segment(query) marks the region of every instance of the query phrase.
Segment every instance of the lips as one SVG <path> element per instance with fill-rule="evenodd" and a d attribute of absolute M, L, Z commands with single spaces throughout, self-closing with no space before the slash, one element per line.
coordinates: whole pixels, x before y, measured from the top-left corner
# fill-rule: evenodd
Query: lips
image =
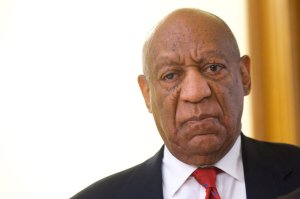
<path fill-rule="evenodd" d="M 189 117 L 179 124 L 178 132 L 187 139 L 189 140 L 196 136 L 212 135 L 216 133 L 216 132 L 220 130 L 220 125 L 218 120 L 219 120 L 217 116 L 212 114 L 202 114 L 198 116 L 193 116 Z"/>
<path fill-rule="evenodd" d="M 214 115 L 210 114 L 202 114 L 198 116 L 194 116 L 190 117 L 182 122 L 182 124 L 190 122 L 199 122 L 211 119 L 216 119 L 218 118 Z"/>
<path fill-rule="evenodd" d="M 215 125 L 217 125 L 218 118 L 216 115 L 210 114 L 200 114 L 202 115 L 188 117 L 177 124 L 179 124 L 179 129 L 184 130 L 184 129 L 189 131 L 192 130 L 206 130 L 210 129 Z"/>

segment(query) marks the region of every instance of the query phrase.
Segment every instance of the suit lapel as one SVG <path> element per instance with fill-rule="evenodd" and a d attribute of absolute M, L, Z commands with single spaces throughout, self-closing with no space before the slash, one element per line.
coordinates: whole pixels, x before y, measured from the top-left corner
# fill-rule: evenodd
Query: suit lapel
<path fill-rule="evenodd" d="M 293 170 L 287 164 L 274 154 L 274 151 L 265 145 L 267 144 L 246 137 L 242 134 L 242 153 L 244 169 L 245 180 L 247 196 L 247 199 L 260 199 L 273 198 L 284 193 L 284 190 L 287 190 L 289 186 L 283 179 L 290 174 Z"/>
<path fill-rule="evenodd" d="M 120 191 L 119 197 L 117 198 L 124 199 L 163 199 L 162 182 L 162 174 L 161 169 L 163 154 L 163 146 L 158 153 L 148 160 L 137 167 L 132 173 L 129 177 L 127 182 Z M 128 190 L 134 190 L 129 192 Z"/>

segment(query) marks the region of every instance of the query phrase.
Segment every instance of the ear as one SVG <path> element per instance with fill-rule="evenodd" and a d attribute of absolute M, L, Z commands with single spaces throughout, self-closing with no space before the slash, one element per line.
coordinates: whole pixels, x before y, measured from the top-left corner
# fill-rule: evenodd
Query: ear
<path fill-rule="evenodd" d="M 243 86 L 244 94 L 245 96 L 249 94 L 251 89 L 251 84 L 250 67 L 250 60 L 249 56 L 245 55 L 240 58 L 240 66 L 242 82 Z"/>
<path fill-rule="evenodd" d="M 146 79 L 145 75 L 139 75 L 138 78 L 138 83 L 141 91 L 144 98 L 145 103 L 149 112 L 151 113 L 152 112 L 151 108 L 150 97 L 150 93 L 149 84 L 147 78 Z"/>

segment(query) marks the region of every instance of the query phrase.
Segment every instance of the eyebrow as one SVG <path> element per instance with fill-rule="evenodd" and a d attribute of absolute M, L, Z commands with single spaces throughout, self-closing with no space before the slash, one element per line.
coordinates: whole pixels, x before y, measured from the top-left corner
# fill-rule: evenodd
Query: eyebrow
<path fill-rule="evenodd" d="M 202 52 L 202 53 L 198 55 L 199 54 L 195 53 L 196 55 L 193 57 L 192 55 L 192 60 L 196 63 L 200 64 L 200 65 L 204 62 L 212 60 L 212 59 L 223 60 L 227 63 L 229 63 L 227 58 L 226 58 L 225 54 L 220 51 L 216 50 L 207 50 L 209 51 Z"/>
<path fill-rule="evenodd" d="M 213 59 L 224 60 L 227 64 L 228 62 L 228 61 L 226 57 L 221 51 L 215 50 L 210 50 L 197 54 L 198 52 L 192 54 L 191 59 L 196 63 L 200 65 L 204 63 Z M 181 66 L 185 65 L 183 57 L 176 53 L 172 54 L 167 54 L 158 56 L 155 61 L 155 68 L 158 68 L 164 65 Z"/>
<path fill-rule="evenodd" d="M 155 61 L 155 65 L 153 66 L 157 67 L 155 68 L 163 66 L 164 65 L 168 65 L 179 66 L 184 64 L 184 62 L 185 61 L 181 60 L 180 55 L 176 54 L 172 55 L 162 55 L 157 57 Z"/>

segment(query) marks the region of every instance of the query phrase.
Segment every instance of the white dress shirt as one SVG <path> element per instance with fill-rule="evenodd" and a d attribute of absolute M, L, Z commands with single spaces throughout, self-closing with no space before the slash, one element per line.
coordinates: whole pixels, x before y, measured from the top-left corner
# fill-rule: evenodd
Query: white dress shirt
<path fill-rule="evenodd" d="M 204 199 L 206 194 L 205 188 L 196 181 L 191 175 L 197 168 L 196 166 L 189 165 L 182 162 L 173 156 L 165 145 L 164 154 L 162 167 L 163 187 L 163 193 L 164 199 Z M 246 191 L 244 178 L 244 174 L 241 151 L 241 140 L 240 135 L 235 143 L 228 153 L 220 160 L 214 166 L 224 171 L 217 175 L 216 182 L 217 189 L 221 199 L 246 199 Z"/>

